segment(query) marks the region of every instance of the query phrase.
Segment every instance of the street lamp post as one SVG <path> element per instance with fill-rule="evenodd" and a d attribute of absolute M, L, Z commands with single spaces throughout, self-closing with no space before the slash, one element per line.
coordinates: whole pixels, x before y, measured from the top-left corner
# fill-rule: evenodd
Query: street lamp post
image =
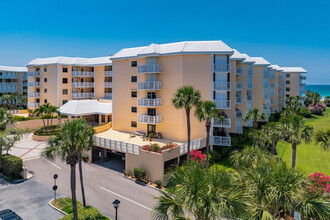
<path fill-rule="evenodd" d="M 119 207 L 120 203 L 120 202 L 117 198 L 113 203 L 113 205 L 116 211 L 115 218 L 115 220 L 118 220 L 117 215 L 117 211 Z"/>

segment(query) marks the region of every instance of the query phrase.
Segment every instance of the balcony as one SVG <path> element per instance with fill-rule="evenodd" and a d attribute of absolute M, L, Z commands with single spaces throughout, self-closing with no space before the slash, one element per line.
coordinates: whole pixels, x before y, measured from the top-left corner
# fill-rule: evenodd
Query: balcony
<path fill-rule="evenodd" d="M 226 146 L 231 146 L 231 138 L 228 133 L 226 129 L 224 129 L 224 132 L 220 132 L 223 134 L 221 136 L 213 135 L 212 138 L 212 143 L 213 145 Z"/>
<path fill-rule="evenodd" d="M 161 64 L 149 64 L 145 65 L 139 65 L 138 68 L 138 73 L 160 73 L 162 72 L 162 68 Z"/>
<path fill-rule="evenodd" d="M 17 93 L 18 91 L 17 86 L 8 87 L 4 86 L 1 86 L 0 89 L 0 93 Z"/>
<path fill-rule="evenodd" d="M 30 87 L 40 87 L 41 85 L 41 83 L 39 82 L 28 82 L 27 86 Z"/>
<path fill-rule="evenodd" d="M 243 68 L 241 67 L 237 67 L 236 70 L 236 75 L 243 75 Z"/>
<path fill-rule="evenodd" d="M 72 93 L 72 98 L 90 98 L 94 97 L 94 93 Z"/>
<path fill-rule="evenodd" d="M 28 97 L 33 98 L 39 98 L 40 96 L 40 92 L 29 92 L 28 95 Z"/>
<path fill-rule="evenodd" d="M 235 116 L 236 114 L 236 119 L 242 119 L 243 117 L 243 115 L 241 111 L 239 110 L 237 111 L 236 109 Z"/>
<path fill-rule="evenodd" d="M 243 82 L 236 82 L 236 90 L 238 91 L 242 91 L 243 89 Z"/>
<path fill-rule="evenodd" d="M 247 75 L 248 77 L 252 77 L 253 75 L 253 70 L 247 70 Z"/>
<path fill-rule="evenodd" d="M 253 83 L 251 82 L 247 82 L 247 89 L 252 89 L 253 87 Z"/>
<path fill-rule="evenodd" d="M 104 99 L 112 99 L 112 93 L 104 93 Z"/>
<path fill-rule="evenodd" d="M 138 90 L 160 90 L 162 89 L 162 85 L 161 81 L 147 81 L 145 82 L 138 82 Z"/>
<path fill-rule="evenodd" d="M 269 72 L 263 72 L 263 78 L 269 78 L 270 76 Z"/>
<path fill-rule="evenodd" d="M 213 90 L 217 90 L 230 91 L 231 89 L 231 83 L 229 82 L 213 82 Z"/>
<path fill-rule="evenodd" d="M 219 127 L 230 128 L 231 126 L 231 119 L 229 118 L 225 118 L 224 121 L 218 121 L 214 119 L 213 118 L 211 122 L 213 127 Z"/>
<path fill-rule="evenodd" d="M 112 82 L 104 82 L 104 87 L 107 88 L 112 88 Z"/>
<path fill-rule="evenodd" d="M 247 120 L 246 123 L 246 127 L 253 127 L 253 121 L 251 120 Z"/>
<path fill-rule="evenodd" d="M 278 95 L 280 96 L 284 94 L 283 93 L 282 91 L 278 91 Z"/>
<path fill-rule="evenodd" d="M 80 87 L 87 88 L 94 87 L 94 82 L 72 82 L 72 87 Z"/>
<path fill-rule="evenodd" d="M 41 72 L 39 71 L 29 71 L 27 74 L 28 77 L 40 77 L 41 76 Z"/>
<path fill-rule="evenodd" d="M 40 103 L 30 102 L 28 102 L 28 108 L 38 108 L 40 105 Z"/>
<path fill-rule="evenodd" d="M 213 71 L 216 72 L 230 72 L 231 70 L 231 65 L 229 64 L 213 64 Z"/>
<path fill-rule="evenodd" d="M 242 96 L 236 96 L 235 98 L 236 104 L 243 104 L 243 100 Z"/>
<path fill-rule="evenodd" d="M 216 108 L 221 109 L 231 109 L 231 101 L 229 100 L 213 100 L 216 105 Z"/>
<path fill-rule="evenodd" d="M 112 77 L 112 71 L 104 71 L 104 77 Z"/>
<path fill-rule="evenodd" d="M 247 101 L 253 101 L 253 95 L 247 95 Z"/>
<path fill-rule="evenodd" d="M 152 115 L 143 114 L 139 114 L 138 117 L 138 123 L 156 124 L 158 124 L 162 122 L 162 120 L 161 115 L 151 116 Z"/>
<path fill-rule="evenodd" d="M 158 107 L 162 105 L 162 99 L 160 98 L 153 99 L 145 98 L 139 98 L 138 101 L 138 106 L 143 107 Z"/>
<path fill-rule="evenodd" d="M 306 80 L 306 76 L 300 76 L 300 78 L 298 79 L 302 80 Z"/>
<path fill-rule="evenodd" d="M 0 79 L 17 79 L 17 74 L 15 73 L 3 73 L 0 75 Z"/>
<path fill-rule="evenodd" d="M 94 72 L 80 71 L 72 71 L 72 77 L 94 77 Z"/>
<path fill-rule="evenodd" d="M 306 83 L 300 83 L 299 86 L 302 87 L 306 87 Z"/>

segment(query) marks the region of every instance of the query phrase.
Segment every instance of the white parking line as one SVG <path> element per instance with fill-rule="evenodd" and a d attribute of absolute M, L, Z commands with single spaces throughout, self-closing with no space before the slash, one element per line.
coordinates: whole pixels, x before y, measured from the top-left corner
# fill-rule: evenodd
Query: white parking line
<path fill-rule="evenodd" d="M 43 157 L 41 158 L 43 159 L 52 165 L 59 169 L 62 169 L 60 167 L 50 161 Z"/>
<path fill-rule="evenodd" d="M 151 211 L 152 211 L 152 209 L 145 206 L 139 203 L 125 197 L 118 194 L 103 187 L 99 187 L 102 189 L 117 196 L 118 196 L 131 202 L 142 207 Z"/>

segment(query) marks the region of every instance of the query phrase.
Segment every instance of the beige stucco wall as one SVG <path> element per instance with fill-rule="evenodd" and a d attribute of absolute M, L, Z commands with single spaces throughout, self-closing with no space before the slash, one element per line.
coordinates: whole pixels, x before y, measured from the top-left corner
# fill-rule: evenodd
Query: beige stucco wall
<path fill-rule="evenodd" d="M 258 108 L 262 113 L 263 109 L 264 100 L 263 97 L 263 66 L 258 66 L 252 65 L 253 73 L 252 82 L 253 80 L 253 91 L 252 89 L 253 99 L 252 104 L 253 108 Z"/>
<path fill-rule="evenodd" d="M 7 128 L 13 127 L 22 128 L 27 128 L 31 130 L 34 130 L 38 128 L 43 127 L 43 120 L 41 119 L 35 119 L 37 120 L 33 120 L 25 121 L 15 122 L 12 124 L 7 125 Z M 58 120 L 55 118 L 54 118 L 52 123 L 53 125 L 58 124 Z M 61 123 L 65 122 L 68 119 L 60 119 Z M 47 123 L 47 120 L 45 120 L 45 123 Z"/>
<path fill-rule="evenodd" d="M 298 96 L 299 94 L 299 74 L 297 73 L 288 73 L 290 74 L 290 78 L 286 78 L 285 76 L 285 80 L 290 81 L 290 84 L 289 85 L 285 85 L 285 86 L 290 88 L 290 91 L 286 91 L 286 95 L 287 94 L 291 96 Z"/>

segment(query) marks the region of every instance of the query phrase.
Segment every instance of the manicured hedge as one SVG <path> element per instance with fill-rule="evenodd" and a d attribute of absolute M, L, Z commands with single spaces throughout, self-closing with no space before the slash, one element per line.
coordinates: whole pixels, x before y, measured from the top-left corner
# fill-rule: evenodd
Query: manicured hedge
<path fill-rule="evenodd" d="M 21 179 L 20 173 L 23 169 L 23 162 L 21 158 L 11 155 L 7 154 L 5 155 L 3 155 L 0 157 L 1 169 L 2 174 L 9 178 L 10 179 Z"/>
<path fill-rule="evenodd" d="M 60 131 L 60 127 L 57 125 L 53 125 L 48 127 L 43 127 L 36 129 L 33 133 L 34 135 L 43 136 L 49 136 L 58 134 Z"/>
<path fill-rule="evenodd" d="M 134 170 L 134 174 L 135 178 L 139 181 L 144 180 L 146 175 L 146 171 L 140 168 L 135 168 Z"/>

